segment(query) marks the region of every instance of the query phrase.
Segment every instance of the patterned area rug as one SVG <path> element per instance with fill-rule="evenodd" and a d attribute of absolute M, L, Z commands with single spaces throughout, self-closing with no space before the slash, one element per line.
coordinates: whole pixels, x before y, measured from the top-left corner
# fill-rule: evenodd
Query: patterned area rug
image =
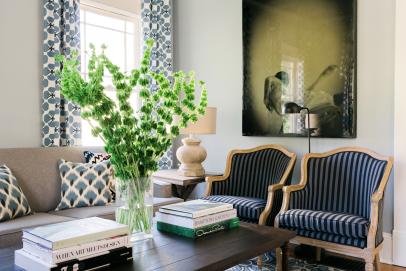
<path fill-rule="evenodd" d="M 289 270 L 296 271 L 305 271 L 309 270 L 314 271 L 330 271 L 359 270 L 363 270 L 363 264 L 357 261 L 345 260 L 335 257 L 331 256 L 329 257 L 325 257 L 322 262 L 316 263 L 309 261 L 298 259 L 293 258 L 289 258 L 288 263 Z M 273 253 L 267 253 L 263 258 L 263 266 L 260 270 L 257 265 L 257 258 L 252 259 L 244 262 L 227 270 L 228 271 L 272 271 L 276 270 L 275 267 L 275 257 Z"/>

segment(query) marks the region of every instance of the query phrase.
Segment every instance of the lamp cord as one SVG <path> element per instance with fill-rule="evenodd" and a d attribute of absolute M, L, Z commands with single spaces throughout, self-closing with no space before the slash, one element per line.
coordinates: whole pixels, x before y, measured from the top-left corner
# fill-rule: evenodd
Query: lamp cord
<path fill-rule="evenodd" d="M 305 107 L 301 107 L 303 108 L 300 110 L 305 110 L 307 114 L 308 125 L 307 129 L 308 141 L 308 153 L 311 153 L 311 135 L 310 116 L 310 112 L 309 108 Z"/>

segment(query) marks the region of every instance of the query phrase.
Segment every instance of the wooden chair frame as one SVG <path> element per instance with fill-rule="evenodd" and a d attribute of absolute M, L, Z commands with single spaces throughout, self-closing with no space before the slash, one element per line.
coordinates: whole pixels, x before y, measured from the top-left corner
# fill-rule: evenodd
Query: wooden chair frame
<path fill-rule="evenodd" d="M 265 225 L 268 217 L 271 212 L 273 203 L 274 195 L 275 191 L 282 190 L 285 184 L 293 170 L 296 160 L 296 154 L 289 151 L 280 145 L 268 144 L 249 149 L 238 149 L 230 151 L 227 158 L 226 166 L 224 174 L 221 176 L 210 176 L 206 177 L 206 181 L 207 185 L 206 189 L 205 196 L 211 195 L 212 187 L 213 182 L 227 181 L 230 175 L 231 171 L 231 167 L 233 156 L 237 154 L 244 154 L 251 153 L 267 149 L 274 149 L 280 151 L 290 158 L 290 161 L 287 167 L 278 184 L 269 185 L 268 188 L 267 204 L 264 210 L 261 214 L 259 220 L 259 225 Z"/>
<path fill-rule="evenodd" d="M 322 153 L 311 153 L 304 155 L 301 164 L 301 179 L 300 183 L 296 185 L 286 186 L 283 189 L 283 201 L 280 213 L 285 212 L 289 209 L 290 198 L 290 194 L 295 191 L 303 190 L 306 187 L 308 179 L 307 165 L 309 158 L 323 158 L 342 152 L 361 152 L 369 155 L 376 159 L 386 161 L 387 163 L 386 167 L 379 186 L 372 196 L 371 199 L 370 225 L 367 237 L 367 248 L 360 248 L 339 244 L 329 242 L 300 236 L 295 237 L 292 241 L 330 250 L 345 255 L 365 259 L 365 270 L 368 271 L 376 270 L 380 270 L 379 252 L 382 248 L 383 244 L 375 245 L 375 241 L 378 224 L 379 201 L 383 199 L 384 191 L 390 176 L 393 163 L 393 157 L 384 156 L 365 148 L 357 147 L 345 147 Z M 276 254 L 278 258 L 278 264 L 280 261 L 280 249 Z M 275 227 L 278 227 L 278 220 L 275 220 Z"/>

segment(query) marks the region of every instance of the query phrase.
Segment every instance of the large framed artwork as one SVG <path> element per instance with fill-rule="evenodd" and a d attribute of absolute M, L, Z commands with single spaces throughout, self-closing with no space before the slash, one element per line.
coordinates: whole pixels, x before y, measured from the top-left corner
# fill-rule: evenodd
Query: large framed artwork
<path fill-rule="evenodd" d="M 313 137 L 343 138 L 356 138 L 356 42 L 357 32 L 356 23 L 357 5 L 356 0 L 243 0 L 243 46 L 244 50 L 243 119 L 243 136 L 306 136 L 309 127 Z M 307 125 L 306 111 L 296 110 L 305 107 L 310 110 L 310 126 Z"/>

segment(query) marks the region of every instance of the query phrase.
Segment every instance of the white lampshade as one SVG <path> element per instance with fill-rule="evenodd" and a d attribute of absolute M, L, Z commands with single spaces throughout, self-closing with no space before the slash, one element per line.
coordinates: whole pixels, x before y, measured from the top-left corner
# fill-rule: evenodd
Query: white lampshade
<path fill-rule="evenodd" d="M 217 111 L 215 107 L 207 107 L 204 115 L 200 116 L 196 122 L 195 123 L 191 123 L 185 128 L 180 131 L 181 134 L 215 134 L 216 132 L 216 111 Z"/>
<path fill-rule="evenodd" d="M 309 127 L 308 123 L 307 114 L 295 113 L 290 113 L 288 114 L 284 114 L 283 117 L 283 133 L 288 134 L 298 134 L 303 132 L 302 129 L 308 129 Z M 319 128 L 319 118 L 318 114 L 315 114 L 311 113 L 310 115 L 309 113 L 310 121 L 310 129 L 315 129 Z M 313 136 L 316 132 L 315 130 L 312 132 Z"/>

